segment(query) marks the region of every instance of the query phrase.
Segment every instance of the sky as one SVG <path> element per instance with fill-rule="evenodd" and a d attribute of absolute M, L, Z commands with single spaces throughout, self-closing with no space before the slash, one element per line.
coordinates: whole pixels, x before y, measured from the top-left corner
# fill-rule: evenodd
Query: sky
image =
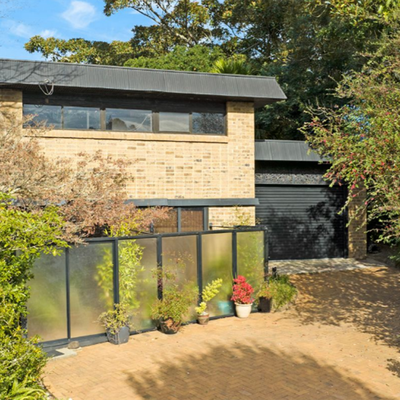
<path fill-rule="evenodd" d="M 46 37 L 54 37 L 67 40 L 73 38 L 80 38 L 110 42 L 115 40 L 128 41 L 132 36 L 131 29 L 136 25 L 149 25 L 149 21 L 144 17 L 130 9 L 126 9 L 118 12 L 109 17 L 105 16 L 103 12 L 104 0 L 0 0 L 0 58 L 31 60 L 43 60 L 44 58 L 38 53 L 31 54 L 24 49 L 24 45 L 32 36 L 39 35 Z"/>

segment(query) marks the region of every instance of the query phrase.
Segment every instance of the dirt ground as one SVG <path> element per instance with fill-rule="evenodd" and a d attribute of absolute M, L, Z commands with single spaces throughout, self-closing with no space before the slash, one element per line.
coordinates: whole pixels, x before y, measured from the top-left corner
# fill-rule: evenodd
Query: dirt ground
<path fill-rule="evenodd" d="M 106 343 L 84 348 L 74 357 L 55 360 L 48 363 L 44 381 L 51 392 L 58 398 L 78 400 L 104 399 L 171 400 L 199 399 L 210 400 L 266 399 L 270 400 L 297 399 L 307 400 L 328 399 L 359 400 L 379 399 L 383 400 L 400 399 L 400 307 L 400 274 L 398 270 L 385 267 L 294 276 L 292 280 L 299 289 L 299 295 L 294 306 L 285 311 L 268 314 L 252 314 L 248 319 L 228 318 L 213 321 L 207 326 L 189 325 L 176 335 L 169 336 L 154 332 L 133 336 L 127 345 L 116 346 Z"/>

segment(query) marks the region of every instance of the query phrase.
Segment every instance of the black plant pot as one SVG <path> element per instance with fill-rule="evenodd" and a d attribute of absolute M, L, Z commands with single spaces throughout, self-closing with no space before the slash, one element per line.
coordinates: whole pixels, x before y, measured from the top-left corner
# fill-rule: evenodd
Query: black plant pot
<path fill-rule="evenodd" d="M 259 298 L 258 311 L 264 313 L 268 313 L 271 311 L 272 303 L 272 299 L 263 297 L 261 297 Z"/>
<path fill-rule="evenodd" d="M 159 322 L 159 327 L 161 332 L 167 334 L 175 334 L 179 331 L 181 324 L 181 322 L 177 323 L 171 319 L 167 319 L 167 320 L 160 319 Z"/>
<path fill-rule="evenodd" d="M 129 327 L 125 326 L 125 327 L 120 328 L 118 332 L 115 334 L 113 334 L 108 331 L 107 332 L 107 337 L 109 342 L 116 345 L 127 343 L 129 341 L 130 331 Z"/>

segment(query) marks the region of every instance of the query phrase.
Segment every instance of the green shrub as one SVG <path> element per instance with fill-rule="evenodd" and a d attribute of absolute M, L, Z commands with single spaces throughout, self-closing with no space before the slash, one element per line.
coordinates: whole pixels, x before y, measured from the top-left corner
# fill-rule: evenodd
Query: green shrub
<path fill-rule="evenodd" d="M 271 277 L 269 281 L 269 288 L 270 294 L 273 300 L 273 306 L 275 310 L 277 310 L 287 304 L 291 303 L 294 299 L 297 293 L 297 289 L 290 283 L 289 276 L 285 275 L 278 275 L 275 277 Z"/>

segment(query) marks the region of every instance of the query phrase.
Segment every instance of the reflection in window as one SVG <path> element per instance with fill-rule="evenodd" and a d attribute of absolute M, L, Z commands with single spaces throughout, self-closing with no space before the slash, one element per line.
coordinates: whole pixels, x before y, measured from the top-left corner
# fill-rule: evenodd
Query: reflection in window
<path fill-rule="evenodd" d="M 64 129 L 91 129 L 96 130 L 100 129 L 100 108 L 72 107 L 63 107 L 64 117 Z"/>
<path fill-rule="evenodd" d="M 125 131 L 152 132 L 152 111 L 148 110 L 139 110 L 117 109 L 112 109 L 106 108 L 106 130 Z"/>
<path fill-rule="evenodd" d="M 23 112 L 24 116 L 30 115 L 34 115 L 33 119 L 24 125 L 28 125 L 33 126 L 36 124 L 43 123 L 47 126 L 53 127 L 57 129 L 61 128 L 61 113 L 62 109 L 61 106 L 43 105 L 28 105 L 26 103 L 23 107 Z"/>
<path fill-rule="evenodd" d="M 224 115 L 221 113 L 192 113 L 192 119 L 193 127 L 192 129 L 193 133 L 218 134 L 224 134 Z"/>
<path fill-rule="evenodd" d="M 189 114 L 187 113 L 163 112 L 159 112 L 159 128 L 160 132 L 189 132 Z"/>

